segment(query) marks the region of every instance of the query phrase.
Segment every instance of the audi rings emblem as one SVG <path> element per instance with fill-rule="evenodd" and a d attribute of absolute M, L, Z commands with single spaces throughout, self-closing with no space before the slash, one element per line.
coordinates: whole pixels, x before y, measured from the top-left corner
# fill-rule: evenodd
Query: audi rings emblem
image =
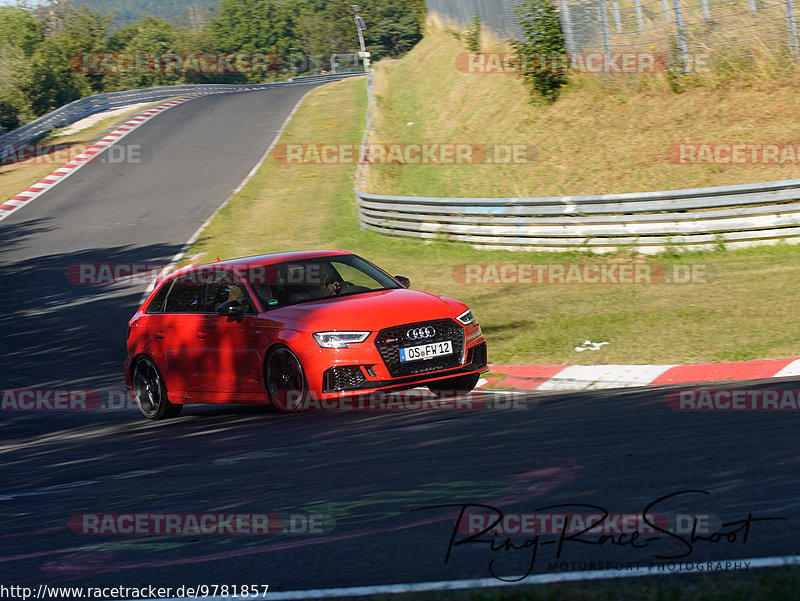
<path fill-rule="evenodd" d="M 432 338 L 436 335 L 436 331 L 433 327 L 429 326 L 427 327 L 423 327 L 410 329 L 407 331 L 407 335 L 408 339 L 413 340 L 420 340 L 425 339 Z"/>

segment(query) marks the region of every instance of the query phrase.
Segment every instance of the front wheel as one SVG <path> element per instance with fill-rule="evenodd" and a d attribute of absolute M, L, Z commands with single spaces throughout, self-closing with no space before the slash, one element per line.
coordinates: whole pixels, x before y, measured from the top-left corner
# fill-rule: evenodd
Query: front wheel
<path fill-rule="evenodd" d="M 182 405 L 172 403 L 168 400 L 166 387 L 159 371 L 151 359 L 144 357 L 136 362 L 132 375 L 133 394 L 141 413 L 147 418 L 153 420 L 160 420 L 175 417 L 181 413 Z"/>
<path fill-rule="evenodd" d="M 436 381 L 426 384 L 431 393 L 440 398 L 448 396 L 462 396 L 471 392 L 477 384 L 480 378 L 480 374 L 470 374 Z"/>
<path fill-rule="evenodd" d="M 270 401 L 277 410 L 286 412 L 302 410 L 303 406 L 309 397 L 309 387 L 300 359 L 287 347 L 281 346 L 272 351 L 269 355 L 265 364 L 265 383 Z"/>

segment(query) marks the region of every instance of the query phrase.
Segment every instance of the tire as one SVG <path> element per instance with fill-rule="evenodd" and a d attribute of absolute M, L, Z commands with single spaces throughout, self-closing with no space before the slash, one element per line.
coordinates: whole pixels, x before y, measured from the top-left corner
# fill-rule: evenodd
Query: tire
<path fill-rule="evenodd" d="M 270 352 L 265 362 L 264 375 L 264 380 L 269 400 L 276 409 L 283 412 L 292 412 L 301 411 L 309 398 L 309 385 L 299 358 L 287 346 L 278 346 Z"/>
<path fill-rule="evenodd" d="M 132 378 L 133 394 L 140 411 L 145 417 L 154 421 L 172 418 L 178 416 L 182 409 L 182 405 L 172 403 L 168 400 L 166 387 L 159 371 L 154 362 L 148 357 L 143 357 L 137 360 L 132 371 Z"/>
<path fill-rule="evenodd" d="M 436 381 L 426 384 L 431 393 L 438 397 L 446 396 L 452 394 L 456 396 L 462 396 L 471 392 L 477 384 L 480 378 L 480 374 L 467 374 L 469 375 L 460 376 Z"/>

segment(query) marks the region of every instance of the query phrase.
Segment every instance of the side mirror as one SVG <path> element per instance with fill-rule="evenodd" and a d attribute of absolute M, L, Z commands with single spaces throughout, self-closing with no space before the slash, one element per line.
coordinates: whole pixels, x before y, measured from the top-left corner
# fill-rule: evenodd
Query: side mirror
<path fill-rule="evenodd" d="M 233 301 L 228 301 L 221 304 L 217 307 L 217 315 L 229 318 L 229 320 L 241 320 L 244 316 L 244 309 L 241 303 L 237 300 L 231 300 Z"/>
<path fill-rule="evenodd" d="M 393 277 L 405 288 L 410 288 L 410 280 L 409 278 L 404 276 L 397 275 Z"/>

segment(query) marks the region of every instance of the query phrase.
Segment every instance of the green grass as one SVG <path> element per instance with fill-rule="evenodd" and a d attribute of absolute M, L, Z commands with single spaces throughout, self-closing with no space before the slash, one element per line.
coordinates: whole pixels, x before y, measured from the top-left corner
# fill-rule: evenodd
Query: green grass
<path fill-rule="evenodd" d="M 360 229 L 353 190 L 355 165 L 282 165 L 270 157 L 248 185 L 223 208 L 189 253 L 203 254 L 203 261 L 272 252 L 313 248 L 338 248 L 358 253 L 394 273 L 411 277 L 413 287 L 458 298 L 468 303 L 478 316 L 488 340 L 491 362 L 529 364 L 595 363 L 685 363 L 793 357 L 800 356 L 800 328 L 794 300 L 800 275 L 800 247 L 785 245 L 733 251 L 680 254 L 659 258 L 634 257 L 623 253 L 602 257 L 579 254 L 543 254 L 477 250 L 462 244 L 395 238 Z M 473 263 L 625 263 L 633 260 L 664 264 L 710 265 L 717 273 L 715 282 L 707 284 L 608 285 L 464 284 L 453 279 L 454 266 Z M 281 143 L 358 143 L 362 137 L 366 96 L 362 78 L 325 85 L 310 94 L 283 135 Z M 586 340 L 611 343 L 598 351 L 575 352 L 574 348 Z"/>
<path fill-rule="evenodd" d="M 680 164 L 669 161 L 668 152 L 676 144 L 747 143 L 796 144 L 800 134 L 800 97 L 797 93 L 800 72 L 731 82 L 724 85 L 687 87 L 680 95 L 670 91 L 663 75 L 641 75 L 633 79 L 621 76 L 599 77 L 590 75 L 572 76 L 559 101 L 552 106 L 532 105 L 527 91 L 516 74 L 468 74 L 456 69 L 456 57 L 467 50 L 464 41 L 456 39 L 443 25 L 430 21 L 424 38 L 403 60 L 378 64 L 376 77 L 377 111 L 373 141 L 404 143 L 456 142 L 478 144 L 532 145 L 538 149 L 535 159 L 523 165 L 372 165 L 369 192 L 418 196 L 478 197 L 531 197 L 654 191 L 800 178 L 800 160 L 777 164 Z M 486 42 L 484 51 L 504 51 L 502 44 Z"/>

